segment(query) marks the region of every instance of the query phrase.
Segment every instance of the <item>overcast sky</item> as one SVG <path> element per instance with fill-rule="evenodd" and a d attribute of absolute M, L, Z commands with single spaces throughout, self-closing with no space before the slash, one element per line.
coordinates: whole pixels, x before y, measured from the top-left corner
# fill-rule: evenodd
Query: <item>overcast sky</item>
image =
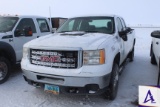
<path fill-rule="evenodd" d="M 54 17 L 68 17 L 84 15 L 101 14 L 115 14 L 121 16 L 125 19 L 127 24 L 147 24 L 160 25 L 160 0 L 0 0 L 0 14 L 7 14 L 32 15 L 36 15 L 45 16 L 49 17 L 49 6 L 51 9 L 51 16 Z"/>

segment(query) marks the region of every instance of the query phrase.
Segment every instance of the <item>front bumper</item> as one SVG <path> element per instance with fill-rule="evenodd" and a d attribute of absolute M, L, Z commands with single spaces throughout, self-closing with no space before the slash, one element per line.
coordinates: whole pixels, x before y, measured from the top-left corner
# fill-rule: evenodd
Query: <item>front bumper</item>
<path fill-rule="evenodd" d="M 61 92 L 66 93 L 70 93 L 70 89 L 71 90 L 77 94 L 83 94 L 98 93 L 102 91 L 104 89 L 109 86 L 110 78 L 110 74 L 104 75 L 105 76 L 95 77 L 77 77 L 73 76 L 73 77 L 68 76 L 64 76 L 52 75 L 38 73 L 30 71 L 23 70 L 23 74 L 25 79 L 29 84 L 39 86 L 43 86 L 45 84 L 51 84 L 59 86 L 61 90 Z M 78 91 L 80 93 L 77 93 L 77 89 Z"/>

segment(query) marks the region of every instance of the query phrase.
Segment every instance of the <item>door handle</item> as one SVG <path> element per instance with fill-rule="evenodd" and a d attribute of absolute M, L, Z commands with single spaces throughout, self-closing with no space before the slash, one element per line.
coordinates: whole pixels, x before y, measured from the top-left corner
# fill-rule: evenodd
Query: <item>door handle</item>
<path fill-rule="evenodd" d="M 9 42 L 13 42 L 13 39 L 9 39 Z"/>
<path fill-rule="evenodd" d="M 37 36 L 38 39 L 40 36 Z"/>
<path fill-rule="evenodd" d="M 157 46 L 159 43 L 160 42 L 156 42 Z"/>

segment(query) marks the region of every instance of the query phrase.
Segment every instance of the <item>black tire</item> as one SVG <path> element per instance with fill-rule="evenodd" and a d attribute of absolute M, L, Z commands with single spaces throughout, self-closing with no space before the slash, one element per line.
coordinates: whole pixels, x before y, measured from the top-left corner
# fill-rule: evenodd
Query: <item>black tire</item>
<path fill-rule="evenodd" d="M 151 62 L 150 60 L 151 64 L 156 65 L 157 64 L 156 61 L 155 56 L 153 52 L 151 52 Z M 152 51 L 152 50 L 151 49 L 151 51 Z"/>
<path fill-rule="evenodd" d="M 0 84 L 5 83 L 3 82 L 7 81 L 8 77 L 9 79 L 10 74 L 10 70 L 11 66 L 8 60 L 9 59 L 7 59 L 4 57 L 0 57 Z"/>
<path fill-rule="evenodd" d="M 130 60 L 128 61 L 133 62 L 134 58 L 134 46 L 132 50 L 129 54 L 129 58 Z"/>
<path fill-rule="evenodd" d="M 111 76 L 110 83 L 107 91 L 103 94 L 105 98 L 108 98 L 110 100 L 114 100 L 116 98 L 118 90 L 119 76 L 119 67 L 117 63 L 114 63 L 113 68 L 112 66 L 112 71 Z"/>

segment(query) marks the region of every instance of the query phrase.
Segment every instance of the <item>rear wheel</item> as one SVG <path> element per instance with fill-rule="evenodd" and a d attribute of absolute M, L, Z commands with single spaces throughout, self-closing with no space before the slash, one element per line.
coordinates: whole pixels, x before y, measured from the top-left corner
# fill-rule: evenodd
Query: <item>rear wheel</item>
<path fill-rule="evenodd" d="M 9 79 L 10 71 L 10 64 L 8 60 L 9 59 L 7 59 L 4 57 L 0 57 L 0 84 L 5 83 L 3 82 L 7 81 L 8 77 Z"/>
<path fill-rule="evenodd" d="M 134 59 L 134 46 L 132 50 L 129 54 L 129 58 L 131 63 Z"/>
<path fill-rule="evenodd" d="M 109 98 L 110 100 L 114 100 L 116 98 L 118 89 L 119 77 L 119 67 L 117 63 L 114 63 L 112 70 L 110 82 L 109 87 L 109 89 L 103 94 L 105 98 Z"/>

